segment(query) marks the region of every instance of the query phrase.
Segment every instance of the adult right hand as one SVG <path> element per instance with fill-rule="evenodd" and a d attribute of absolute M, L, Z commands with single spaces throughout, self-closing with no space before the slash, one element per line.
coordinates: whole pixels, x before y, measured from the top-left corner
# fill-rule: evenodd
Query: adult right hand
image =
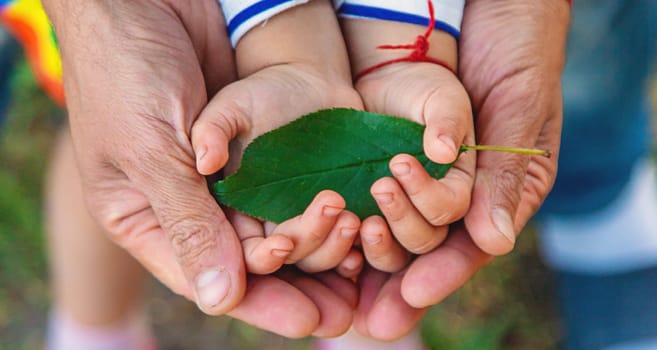
<path fill-rule="evenodd" d="M 215 315 L 227 313 L 259 327 L 292 337 L 304 336 L 311 333 L 328 334 L 332 323 L 319 321 L 333 314 L 350 313 L 357 296 L 352 284 L 325 273 L 315 279 L 292 272 L 278 276 L 249 277 L 248 288 L 240 243 L 233 228 L 209 192 L 204 178 L 196 170 L 195 154 L 190 141 L 191 126 L 207 103 L 207 97 L 235 78 L 232 52 L 219 6 L 215 0 L 203 0 L 187 2 L 157 1 L 43 0 L 56 31 L 62 55 L 66 99 L 77 160 L 89 209 L 94 217 L 110 234 L 110 238 L 129 252 L 170 289 L 195 301 L 204 312 Z"/>

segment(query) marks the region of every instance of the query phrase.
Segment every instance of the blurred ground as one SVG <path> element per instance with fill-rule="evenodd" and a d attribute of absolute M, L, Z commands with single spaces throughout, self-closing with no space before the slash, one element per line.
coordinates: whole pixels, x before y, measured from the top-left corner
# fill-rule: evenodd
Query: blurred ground
<path fill-rule="evenodd" d="M 47 271 L 41 209 L 41 191 L 44 172 L 55 131 L 64 123 L 64 113 L 49 101 L 36 86 L 26 65 L 22 63 L 17 69 L 12 81 L 13 97 L 5 127 L 0 135 L 0 349 L 40 349 L 42 345 L 49 301 Z M 511 255 L 500 258 L 484 269 L 461 290 L 430 311 L 422 323 L 422 335 L 431 349 L 449 350 L 538 349 L 552 349 L 557 347 L 559 339 L 558 325 L 553 310 L 551 278 L 537 257 L 535 235 L 530 229 L 519 238 L 517 249 Z M 308 349 L 309 339 L 292 341 L 258 330 L 226 317 L 203 317 L 193 304 L 171 294 L 154 282 L 149 307 L 161 349 Z"/>

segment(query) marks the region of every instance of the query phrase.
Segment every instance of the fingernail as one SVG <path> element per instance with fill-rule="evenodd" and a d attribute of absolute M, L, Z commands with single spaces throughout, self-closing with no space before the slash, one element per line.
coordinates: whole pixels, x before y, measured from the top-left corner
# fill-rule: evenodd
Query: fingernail
<path fill-rule="evenodd" d="M 354 237 L 357 234 L 358 230 L 359 229 L 351 228 L 343 228 L 340 233 L 343 238 L 350 239 Z"/>
<path fill-rule="evenodd" d="M 379 193 L 374 195 L 375 200 L 380 204 L 384 205 L 388 205 L 392 203 L 393 201 L 393 195 L 390 193 Z"/>
<path fill-rule="evenodd" d="M 200 163 L 205 156 L 207 154 L 208 150 L 207 146 L 203 145 L 205 146 L 201 146 L 199 150 L 196 155 L 196 160 L 197 164 Z"/>
<path fill-rule="evenodd" d="M 408 163 L 404 162 L 401 162 L 397 163 L 391 164 L 391 172 L 396 176 L 402 176 L 406 175 L 410 173 L 410 167 Z"/>
<path fill-rule="evenodd" d="M 438 138 L 441 143 L 448 149 L 452 152 L 455 152 L 457 148 L 456 144 L 452 138 L 446 135 L 440 135 Z"/>
<path fill-rule="evenodd" d="M 199 275 L 196 281 L 196 285 L 197 303 L 202 310 L 208 310 L 221 303 L 228 294 L 231 286 L 230 278 L 223 267 L 206 271 Z"/>
<path fill-rule="evenodd" d="M 367 244 L 371 245 L 375 245 L 380 243 L 382 240 L 382 235 L 376 234 L 372 234 L 368 235 L 364 235 L 363 238 Z"/>
<path fill-rule="evenodd" d="M 276 257 L 281 258 L 287 257 L 291 252 L 292 251 L 277 249 L 272 249 L 271 254 Z"/>
<path fill-rule="evenodd" d="M 334 216 L 338 215 L 343 209 L 338 207 L 326 206 L 324 206 L 322 214 L 325 216 L 331 217 Z"/>
<path fill-rule="evenodd" d="M 516 237 L 513 222 L 511 217 L 509 213 L 505 210 L 500 208 L 495 208 L 497 209 L 493 209 L 491 217 L 494 224 L 499 231 L 513 244 L 515 243 Z"/>

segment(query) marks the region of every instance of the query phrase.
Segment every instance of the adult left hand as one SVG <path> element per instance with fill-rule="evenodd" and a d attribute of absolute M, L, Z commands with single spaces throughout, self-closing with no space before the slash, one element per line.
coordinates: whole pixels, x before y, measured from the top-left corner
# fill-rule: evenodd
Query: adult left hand
<path fill-rule="evenodd" d="M 565 59 L 565 41 L 570 11 L 566 1 L 540 2 L 517 0 L 498 2 L 470 0 L 466 5 L 460 42 L 459 75 L 471 99 L 476 118 L 475 129 L 479 143 L 550 150 L 553 155 L 551 159 L 487 152 L 478 155 L 471 204 L 464 221 L 450 226 L 448 237 L 439 247 L 416 258 L 407 269 L 391 274 L 370 269 L 361 274 L 361 298 L 354 324 L 359 332 L 376 338 L 391 340 L 404 335 L 412 329 L 428 306 L 438 303 L 465 283 L 494 256 L 509 252 L 513 247 L 516 235 L 538 209 L 551 188 L 556 175 L 562 114 L 560 77 Z M 385 81 L 370 90 L 384 89 L 372 95 L 363 88 L 365 76 L 357 85 L 366 106 L 376 106 L 376 96 L 385 96 L 386 104 L 376 111 L 388 113 L 408 113 L 416 108 L 417 93 L 409 83 L 404 89 L 384 85 Z"/>

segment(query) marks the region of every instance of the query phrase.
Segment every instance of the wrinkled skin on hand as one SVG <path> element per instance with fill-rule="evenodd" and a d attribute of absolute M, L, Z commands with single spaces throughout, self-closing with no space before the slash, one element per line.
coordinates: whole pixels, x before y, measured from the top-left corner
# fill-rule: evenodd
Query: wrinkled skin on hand
<path fill-rule="evenodd" d="M 470 1 L 467 5 L 460 50 L 462 55 L 460 70 L 461 78 L 471 97 L 476 116 L 475 128 L 479 144 L 516 146 L 549 150 L 554 155 L 550 158 L 532 157 L 495 152 L 480 152 L 477 165 L 477 177 L 473 194 L 473 205 L 465 219 L 466 226 L 476 244 L 487 253 L 494 255 L 505 254 L 513 248 L 514 238 L 536 212 L 551 189 L 556 177 L 562 119 L 561 75 L 565 61 L 565 41 L 570 10 L 566 1 L 541 2 L 509 1 L 497 4 L 494 10 L 484 1 Z M 507 224 L 495 225 L 496 213 L 513 220 Z M 507 231 L 506 236 L 499 231 Z"/>
<path fill-rule="evenodd" d="M 531 157 L 492 152 L 481 152 L 477 155 L 476 176 L 469 210 L 462 223 L 451 225 L 447 239 L 435 249 L 416 258 L 407 269 L 390 275 L 369 269 L 361 277 L 361 300 L 354 325 L 362 333 L 381 339 L 396 339 L 411 330 L 428 306 L 438 303 L 465 283 L 495 255 L 505 254 L 513 248 L 515 236 L 538 209 L 551 188 L 556 176 L 562 113 L 560 76 L 564 63 L 565 41 L 570 10 L 566 1 L 539 2 L 520 0 L 497 1 L 472 0 L 466 2 L 459 52 L 459 75 L 472 101 L 477 143 L 545 149 L 552 152 L 553 158 Z"/>
<path fill-rule="evenodd" d="M 330 309 L 336 320 L 351 319 L 351 309 L 356 301 L 356 293 L 352 284 L 331 274 L 320 274 L 311 278 L 290 270 L 277 276 L 250 276 L 247 281 L 240 244 L 234 230 L 209 192 L 205 179 L 195 170 L 195 157 L 190 140 L 191 126 L 207 103 L 207 98 L 236 77 L 231 49 L 225 32 L 216 29 L 226 27 L 218 5 L 214 0 L 183 2 L 153 1 L 51 1 L 43 1 L 55 28 L 62 53 L 67 104 L 77 160 L 89 209 L 98 222 L 107 230 L 111 239 L 129 252 L 162 282 L 174 291 L 196 301 L 204 312 L 215 315 L 226 313 L 262 328 L 291 337 L 301 337 L 312 333 L 327 334 L 335 324 L 319 321 Z M 204 302 L 194 287 L 202 273 L 208 271 L 225 277 L 227 289 L 210 291 L 211 302 Z"/>

